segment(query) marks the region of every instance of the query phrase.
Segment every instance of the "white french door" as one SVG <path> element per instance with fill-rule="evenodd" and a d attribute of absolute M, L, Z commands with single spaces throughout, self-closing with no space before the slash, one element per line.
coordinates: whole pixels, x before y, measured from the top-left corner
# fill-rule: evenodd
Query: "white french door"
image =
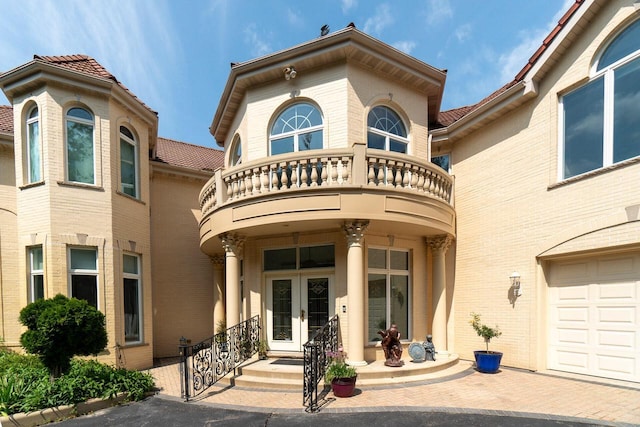
<path fill-rule="evenodd" d="M 302 351 L 302 347 L 328 320 L 333 310 L 333 302 L 330 296 L 332 292 L 330 275 L 322 274 L 310 275 L 293 274 L 295 275 L 271 277 L 267 279 L 267 336 L 270 349 L 274 351 L 288 351 L 297 352 Z"/>

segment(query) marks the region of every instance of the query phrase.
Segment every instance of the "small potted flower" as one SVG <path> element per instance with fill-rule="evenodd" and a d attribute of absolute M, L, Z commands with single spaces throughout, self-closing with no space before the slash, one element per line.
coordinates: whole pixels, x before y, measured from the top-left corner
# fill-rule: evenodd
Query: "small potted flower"
<path fill-rule="evenodd" d="M 502 334 L 498 327 L 492 328 L 481 323 L 480 315 L 476 313 L 471 313 L 472 318 L 469 322 L 478 335 L 483 338 L 486 344 L 486 350 L 478 350 L 474 352 L 477 370 L 484 373 L 495 373 L 498 371 L 503 353 L 489 350 L 489 343 L 492 338 L 497 338 Z"/>
<path fill-rule="evenodd" d="M 325 382 L 331 384 L 332 390 L 336 397 L 349 397 L 353 395 L 355 388 L 357 373 L 355 367 L 348 365 L 345 360 L 344 352 L 341 349 L 336 352 L 327 352 L 327 356 L 330 360 L 330 362 L 325 373 Z"/>

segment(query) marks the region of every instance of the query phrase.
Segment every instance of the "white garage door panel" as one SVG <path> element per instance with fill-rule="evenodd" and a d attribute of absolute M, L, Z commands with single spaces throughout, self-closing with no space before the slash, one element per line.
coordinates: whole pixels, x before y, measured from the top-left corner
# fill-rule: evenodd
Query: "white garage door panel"
<path fill-rule="evenodd" d="M 627 254 L 616 256 L 606 256 L 551 264 L 550 272 L 548 324 L 548 368 L 557 370 L 631 381 L 640 382 L 640 254 Z"/>

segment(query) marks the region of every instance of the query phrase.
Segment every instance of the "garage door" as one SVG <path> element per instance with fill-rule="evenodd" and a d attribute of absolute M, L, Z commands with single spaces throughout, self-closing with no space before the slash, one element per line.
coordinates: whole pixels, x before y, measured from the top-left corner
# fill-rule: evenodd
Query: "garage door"
<path fill-rule="evenodd" d="M 553 263 L 550 270 L 549 301 L 549 330 L 548 365 L 550 369 L 630 381 L 640 382 L 640 254 L 633 254 L 591 258 Z"/>

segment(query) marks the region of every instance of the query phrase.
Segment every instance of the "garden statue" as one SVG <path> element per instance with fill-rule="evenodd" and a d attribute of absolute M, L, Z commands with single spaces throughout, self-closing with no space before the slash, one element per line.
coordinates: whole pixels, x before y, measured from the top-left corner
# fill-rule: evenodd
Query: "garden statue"
<path fill-rule="evenodd" d="M 400 333 L 397 328 L 398 325 L 392 324 L 390 328 L 386 330 L 381 330 L 377 332 L 382 336 L 382 340 L 381 344 L 385 354 L 385 366 L 398 367 L 403 366 L 404 362 L 401 360 L 402 352 L 402 346 L 400 342 Z"/>
<path fill-rule="evenodd" d="M 430 334 L 426 336 L 426 341 L 423 342 L 423 346 L 425 350 L 425 360 L 430 361 L 435 361 L 435 353 L 436 353 L 434 344 L 432 342 L 432 335 Z"/>

